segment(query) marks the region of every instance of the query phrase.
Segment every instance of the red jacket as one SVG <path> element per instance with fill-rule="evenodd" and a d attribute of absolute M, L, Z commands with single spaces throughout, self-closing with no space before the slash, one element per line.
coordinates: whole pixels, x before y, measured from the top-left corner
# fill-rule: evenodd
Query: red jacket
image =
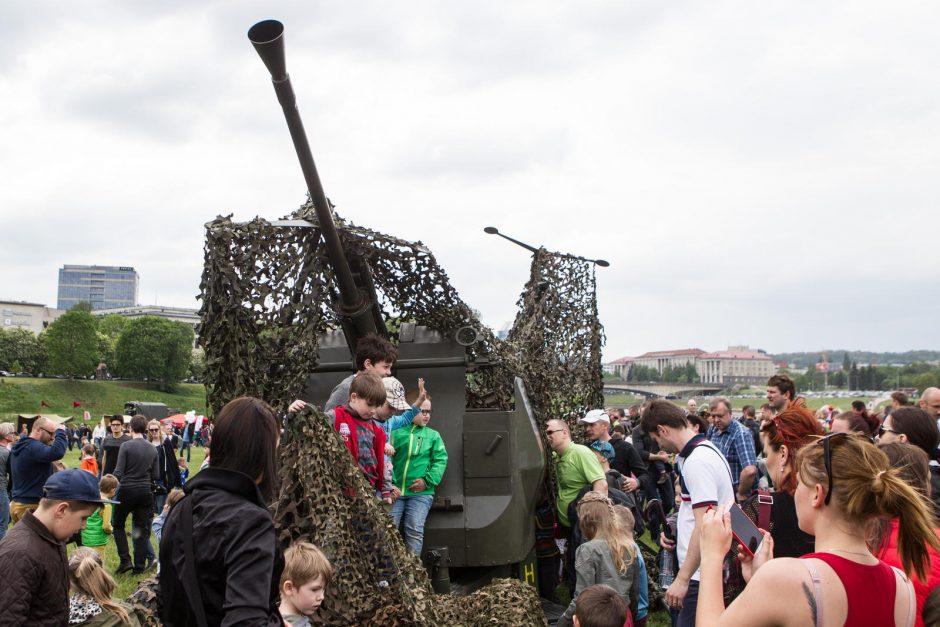
<path fill-rule="evenodd" d="M 335 407 L 335 415 L 334 428 L 339 432 L 345 443 L 347 448 L 371 485 L 377 490 L 382 490 L 384 470 L 384 453 L 386 442 L 386 436 L 383 429 L 371 419 L 363 420 L 347 405 Z M 359 428 L 371 430 L 372 434 L 372 450 L 360 453 L 358 432 Z"/>

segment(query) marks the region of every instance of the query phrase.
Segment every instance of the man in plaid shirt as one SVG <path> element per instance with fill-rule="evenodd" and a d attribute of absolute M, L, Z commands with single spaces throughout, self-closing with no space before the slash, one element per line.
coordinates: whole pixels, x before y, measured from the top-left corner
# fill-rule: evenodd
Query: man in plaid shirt
<path fill-rule="evenodd" d="M 742 501 L 749 497 L 756 485 L 757 471 L 756 454 L 750 429 L 733 419 L 730 401 L 724 397 L 717 397 L 711 403 L 710 421 L 712 425 L 708 430 L 706 436 L 725 456 L 731 469 L 734 490 L 738 501 Z"/>

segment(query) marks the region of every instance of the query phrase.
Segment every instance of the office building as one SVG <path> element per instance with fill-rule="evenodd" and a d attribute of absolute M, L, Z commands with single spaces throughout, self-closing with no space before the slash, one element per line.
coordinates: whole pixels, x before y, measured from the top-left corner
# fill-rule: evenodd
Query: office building
<path fill-rule="evenodd" d="M 7 330 L 19 327 L 28 329 L 37 335 L 65 312 L 61 310 L 48 307 L 43 304 L 33 303 L 22 301 L 0 301 L 0 326 Z"/>
<path fill-rule="evenodd" d="M 64 265 L 59 271 L 57 309 L 68 310 L 82 300 L 89 302 L 93 310 L 137 306 L 138 302 L 139 276 L 133 267 L 70 265 Z"/>

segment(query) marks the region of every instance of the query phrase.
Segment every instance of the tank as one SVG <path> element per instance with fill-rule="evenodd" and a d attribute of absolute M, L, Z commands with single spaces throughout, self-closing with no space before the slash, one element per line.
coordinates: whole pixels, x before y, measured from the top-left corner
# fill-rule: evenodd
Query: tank
<path fill-rule="evenodd" d="M 514 409 L 467 407 L 468 373 L 489 365 L 475 362 L 466 349 L 475 339 L 475 330 L 465 327 L 450 337 L 426 326 L 403 323 L 398 333 L 399 358 L 392 374 L 409 383 L 423 376 L 433 394 L 436 421 L 431 426 L 441 433 L 450 459 L 426 523 L 423 559 L 430 569 L 436 590 L 444 591 L 449 580 L 470 591 L 494 577 L 516 576 L 536 585 L 534 546 L 534 513 L 546 466 L 546 451 L 522 379 L 514 378 Z M 354 350 L 358 339 L 369 332 L 388 336 L 367 263 L 344 249 L 309 146 L 286 68 L 282 23 L 270 19 L 252 26 L 248 36 L 270 73 L 277 98 L 283 110 L 319 224 L 301 220 L 282 221 L 281 226 L 297 228 L 320 228 L 339 297 L 333 306 L 343 327 L 327 334 L 319 341 L 318 367 L 310 376 L 302 399 L 322 407 L 333 388 L 353 371 Z"/>

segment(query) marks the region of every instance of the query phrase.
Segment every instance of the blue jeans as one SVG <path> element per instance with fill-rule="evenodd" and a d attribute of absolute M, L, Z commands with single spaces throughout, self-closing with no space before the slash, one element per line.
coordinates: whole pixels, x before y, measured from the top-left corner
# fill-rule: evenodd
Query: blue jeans
<path fill-rule="evenodd" d="M 401 496 L 393 503 L 391 511 L 396 529 L 398 529 L 404 517 L 404 538 L 407 545 L 412 551 L 420 557 L 422 547 L 425 522 L 433 501 L 433 495 L 415 495 L 413 496 Z"/>
<path fill-rule="evenodd" d="M 6 486 L 0 486 L 0 539 L 2 539 L 5 535 L 10 522 L 9 499 L 6 489 Z"/>
<path fill-rule="evenodd" d="M 688 587 L 687 592 L 683 600 L 683 603 L 676 622 L 677 627 L 695 627 L 697 608 L 697 604 L 699 593 L 699 581 L 691 580 Z"/>
<path fill-rule="evenodd" d="M 182 458 L 185 450 L 187 462 L 191 462 L 191 451 L 192 445 L 190 441 L 183 440 L 179 452 L 179 457 Z"/>

